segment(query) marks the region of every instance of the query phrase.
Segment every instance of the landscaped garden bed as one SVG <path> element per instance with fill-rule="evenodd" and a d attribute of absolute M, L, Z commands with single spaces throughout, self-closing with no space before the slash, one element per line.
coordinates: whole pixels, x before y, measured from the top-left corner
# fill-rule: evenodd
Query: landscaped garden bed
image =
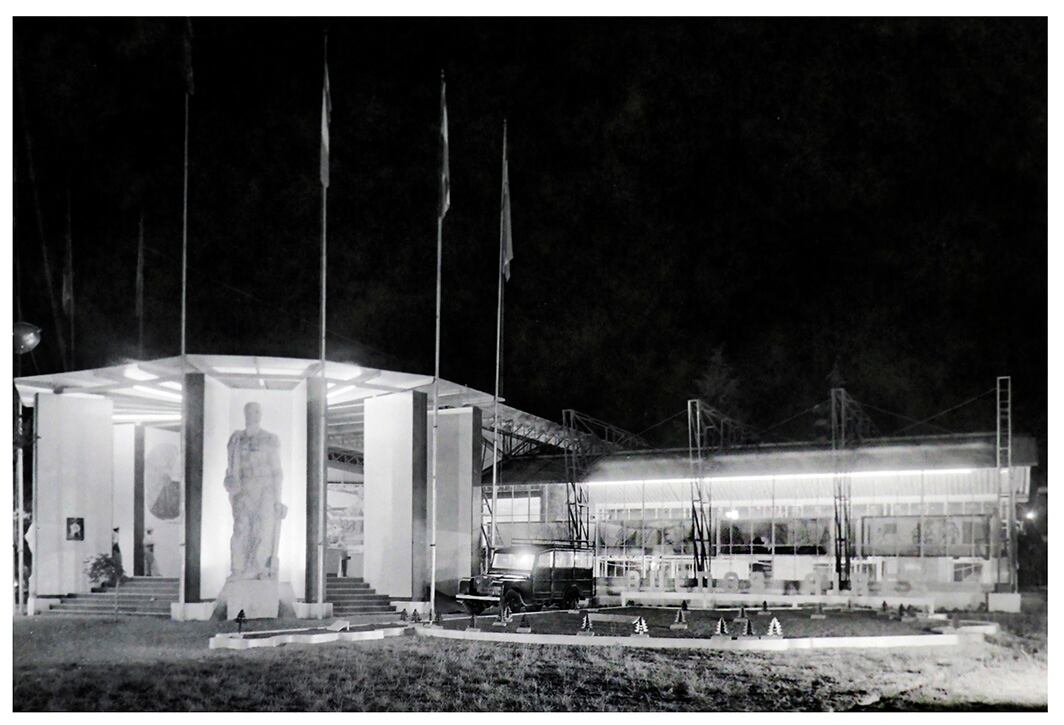
<path fill-rule="evenodd" d="M 578 634 L 586 612 L 623 617 L 628 621 L 601 621 L 592 616 L 592 628 L 597 636 L 628 636 L 634 633 L 634 621 L 641 616 L 646 620 L 650 637 L 695 638 L 713 637 L 719 619 L 724 618 L 731 637 L 740 633 L 732 621 L 740 615 L 736 609 L 686 611 L 687 630 L 671 629 L 679 609 L 662 607 L 620 607 L 576 612 L 554 611 L 513 615 L 505 627 L 497 624 L 498 616 L 483 615 L 476 618 L 476 629 L 486 632 L 516 632 L 521 623 L 527 623 L 535 634 Z M 783 638 L 875 636 L 931 634 L 931 622 L 918 619 L 899 620 L 896 616 L 887 616 L 866 610 L 824 611 L 824 619 L 812 619 L 815 609 L 789 609 L 773 610 L 766 616 L 759 615 L 753 610 L 745 611 L 754 636 L 765 636 L 773 617 L 780 621 Z M 444 620 L 443 628 L 463 630 L 471 626 L 472 618 Z M 933 622 L 940 627 L 943 622 Z"/>

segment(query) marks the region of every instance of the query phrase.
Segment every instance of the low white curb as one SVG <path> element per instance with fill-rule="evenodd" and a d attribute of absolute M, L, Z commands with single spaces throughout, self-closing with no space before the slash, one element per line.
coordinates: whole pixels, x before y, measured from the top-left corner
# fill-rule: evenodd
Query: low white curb
<path fill-rule="evenodd" d="M 474 641 L 553 645 L 620 646 L 660 649 L 753 650 L 772 651 L 814 649 L 890 648 L 911 647 L 956 646 L 969 638 L 953 633 L 918 635 L 861 636 L 844 637 L 735 639 L 714 637 L 709 639 L 689 638 L 641 638 L 622 636 L 586 636 L 551 634 L 519 634 L 496 632 L 478 632 L 417 627 L 414 631 L 417 636 Z"/>
<path fill-rule="evenodd" d="M 932 630 L 939 633 L 959 632 L 966 633 L 977 633 L 983 635 L 995 635 L 999 633 L 1000 627 L 998 623 L 994 622 L 989 622 L 966 620 L 961 620 L 959 628 L 953 628 L 951 624 L 947 625 L 933 627 Z"/>
<path fill-rule="evenodd" d="M 374 640 L 401 635 L 408 627 L 399 626 L 379 629 L 360 631 L 323 632 L 309 633 L 305 630 L 280 630 L 269 637 L 244 638 L 241 634 L 229 633 L 215 635 L 209 641 L 209 649 L 227 649 L 244 650 L 253 648 L 276 647 L 285 644 L 319 644 L 339 641 L 346 642 Z M 267 634 L 271 632 L 249 632 L 248 634 Z"/>

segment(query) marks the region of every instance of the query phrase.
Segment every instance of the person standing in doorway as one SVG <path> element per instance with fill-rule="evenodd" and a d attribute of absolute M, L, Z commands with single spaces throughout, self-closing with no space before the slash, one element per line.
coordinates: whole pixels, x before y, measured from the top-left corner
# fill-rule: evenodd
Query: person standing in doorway
<path fill-rule="evenodd" d="M 112 533 L 112 542 L 111 555 L 115 571 L 115 575 L 119 582 L 125 579 L 124 569 L 122 562 L 122 556 L 119 543 L 119 527 L 114 527 Z"/>
<path fill-rule="evenodd" d="M 147 529 L 143 538 L 144 572 L 144 576 L 159 576 L 154 555 L 154 548 L 155 544 L 153 536 L 153 529 Z"/>

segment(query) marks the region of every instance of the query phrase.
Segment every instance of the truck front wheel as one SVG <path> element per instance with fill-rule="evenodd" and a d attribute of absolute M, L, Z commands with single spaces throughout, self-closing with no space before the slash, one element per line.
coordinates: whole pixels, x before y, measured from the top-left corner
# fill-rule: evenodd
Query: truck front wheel
<path fill-rule="evenodd" d="M 502 601 L 502 605 L 509 608 L 511 612 L 522 612 L 526 609 L 525 604 L 521 595 L 517 590 L 511 589 L 505 593 Z"/>
<path fill-rule="evenodd" d="M 463 602 L 464 606 L 469 613 L 475 616 L 480 614 L 485 608 L 485 604 L 478 601 L 471 601 L 467 600 Z"/>

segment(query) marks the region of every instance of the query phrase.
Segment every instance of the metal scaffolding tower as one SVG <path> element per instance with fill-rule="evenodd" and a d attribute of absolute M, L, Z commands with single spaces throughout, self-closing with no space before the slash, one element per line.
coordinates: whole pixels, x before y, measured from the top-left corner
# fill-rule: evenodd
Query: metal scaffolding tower
<path fill-rule="evenodd" d="M 593 464 L 604 455 L 619 450 L 639 450 L 652 448 L 647 442 L 638 436 L 605 422 L 571 409 L 565 409 L 563 413 L 563 426 L 570 434 L 565 451 L 565 459 L 567 486 L 568 532 L 570 542 L 574 547 L 587 548 L 591 547 L 591 527 L 589 494 L 584 479 Z"/>
<path fill-rule="evenodd" d="M 704 464 L 702 443 L 704 435 L 700 400 L 694 399 L 687 402 L 689 456 L 691 471 L 692 529 L 694 569 L 697 585 L 701 587 L 712 583 L 705 581 L 709 576 L 712 553 L 712 500 L 703 487 Z"/>
<path fill-rule="evenodd" d="M 704 480 L 704 464 L 706 451 L 723 450 L 731 446 L 757 441 L 756 432 L 748 426 L 726 415 L 699 399 L 690 399 L 687 403 L 689 462 L 691 479 L 692 535 L 695 577 L 699 586 L 708 585 L 714 540 L 712 525 L 712 489 Z"/>
<path fill-rule="evenodd" d="M 843 459 L 843 452 L 849 445 L 858 444 L 875 433 L 874 426 L 859 404 L 841 387 L 831 388 L 830 404 L 831 426 L 831 440 L 834 463 L 833 490 L 834 506 L 834 557 L 838 590 L 850 589 L 852 559 L 854 555 L 851 497 L 851 481 L 846 463 Z"/>
<path fill-rule="evenodd" d="M 1017 539 L 1015 489 L 1012 479 L 1012 425 L 1011 376 L 998 376 L 996 382 L 996 461 L 999 478 L 999 513 L 1003 519 L 1003 528 L 998 535 L 999 539 L 1003 536 L 1008 564 L 1006 582 L 1001 582 L 1000 570 L 998 576 L 998 584 L 1004 584 L 1009 592 L 1018 592 L 1017 559 Z M 1000 568 L 1000 555 L 996 558 Z"/>

